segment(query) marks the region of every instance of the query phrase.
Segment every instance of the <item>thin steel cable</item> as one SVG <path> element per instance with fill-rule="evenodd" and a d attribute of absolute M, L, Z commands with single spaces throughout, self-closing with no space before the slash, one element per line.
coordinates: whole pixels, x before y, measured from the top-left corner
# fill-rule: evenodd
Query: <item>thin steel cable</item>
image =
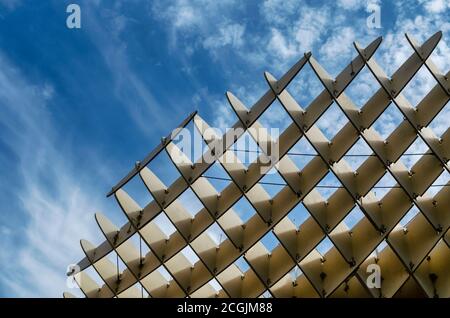
<path fill-rule="evenodd" d="M 230 178 L 212 176 L 206 175 L 201 176 L 208 179 L 211 179 L 225 181 L 232 181 L 232 179 Z M 268 182 L 261 181 L 257 184 L 265 185 L 286 186 L 286 183 Z M 319 188 L 332 188 L 336 189 L 340 188 L 344 188 L 343 186 L 325 185 L 317 185 L 314 187 Z M 383 189 L 402 188 L 399 186 L 375 186 L 371 188 L 378 189 Z M 438 184 L 434 185 L 429 186 L 431 187 L 443 187 L 450 186 L 450 184 Z"/>
<path fill-rule="evenodd" d="M 317 154 L 309 153 L 293 152 L 287 152 L 286 155 L 297 156 L 301 156 L 314 157 L 319 155 Z M 370 154 L 346 154 L 342 157 L 371 157 L 376 156 L 376 155 L 372 153 Z M 258 150 L 238 149 L 233 149 L 233 151 L 239 152 L 252 153 L 263 154 L 263 151 Z M 424 153 L 405 153 L 401 155 L 404 156 L 418 156 L 429 155 L 433 155 L 432 153 L 426 152 Z"/>

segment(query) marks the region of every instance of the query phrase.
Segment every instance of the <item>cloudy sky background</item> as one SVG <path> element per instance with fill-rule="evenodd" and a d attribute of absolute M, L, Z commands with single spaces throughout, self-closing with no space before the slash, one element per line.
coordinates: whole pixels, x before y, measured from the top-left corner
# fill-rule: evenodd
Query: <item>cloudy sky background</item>
<path fill-rule="evenodd" d="M 78 241 L 81 237 L 98 244 L 103 239 L 94 221 L 94 213 L 101 211 L 117 224 L 123 224 L 125 219 L 113 198 L 106 199 L 105 194 L 133 165 L 135 161 L 142 158 L 189 113 L 195 110 L 214 127 L 228 128 L 237 120 L 223 95 L 230 90 L 249 107 L 268 89 L 262 73 L 268 71 L 279 77 L 307 51 L 311 51 L 328 72 L 335 76 L 357 54 L 352 44 L 355 39 L 364 46 L 382 34 L 383 41 L 375 57 L 389 75 L 413 52 L 403 34 L 408 32 L 421 42 L 440 29 L 444 37 L 431 57 L 444 74 L 450 67 L 450 1 L 443 0 L 369 1 L 381 7 L 381 28 L 368 28 L 366 21 L 371 12 L 367 12 L 368 2 L 363 0 L 313 1 L 272 0 L 258 1 L 221 0 L 167 1 L 108 0 L 62 1 L 0 0 L 0 296 L 37 297 L 60 297 L 66 288 L 65 267 L 83 257 Z M 304 108 L 321 90 L 321 84 L 306 67 L 292 85 L 291 92 Z M 379 86 L 366 69 L 349 89 L 348 94 L 360 107 Z M 436 84 L 424 68 L 404 92 L 414 105 Z M 347 121 L 335 106 L 317 124 L 327 136 L 332 136 Z M 403 118 L 398 111 L 392 106 L 376 124 L 376 129 L 386 137 Z M 82 29 L 72 31 L 66 27 L 66 7 L 71 2 L 81 6 Z M 279 127 L 287 126 L 287 115 L 279 108 L 273 108 L 262 120 L 263 124 Z M 448 128 L 449 105 L 431 124 L 435 134 L 440 135 Z M 166 165 L 154 163 L 154 169 L 167 184 L 174 179 Z M 140 204 L 149 196 L 130 186 Z M 409 151 L 419 152 L 427 149 L 418 141 Z M 443 175 L 440 181 L 445 183 L 449 176 Z"/>

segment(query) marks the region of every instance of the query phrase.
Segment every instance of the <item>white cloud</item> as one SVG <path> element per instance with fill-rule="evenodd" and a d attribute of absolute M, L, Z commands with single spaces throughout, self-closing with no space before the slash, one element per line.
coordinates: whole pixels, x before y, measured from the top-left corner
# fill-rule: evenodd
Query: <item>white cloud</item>
<path fill-rule="evenodd" d="M 380 5 L 381 1 L 382 0 L 338 0 L 336 3 L 339 9 L 340 8 L 350 11 L 356 11 L 365 8 L 366 10 L 369 8 L 370 4 L 375 4 Z"/>
<path fill-rule="evenodd" d="M 367 1 L 357 0 L 339 0 L 336 2 L 339 7 L 340 7 L 347 10 L 357 10 L 362 7 L 365 3 Z"/>
<path fill-rule="evenodd" d="M 307 4 L 301 0 L 266 0 L 262 5 L 260 10 L 265 20 L 274 25 L 285 25 L 289 21 L 298 13 L 300 8 L 305 6 Z"/>
<path fill-rule="evenodd" d="M 214 118 L 213 127 L 220 129 L 223 133 L 234 124 L 235 116 L 231 107 L 223 97 L 222 100 L 216 100 L 211 106 L 214 111 Z"/>
<path fill-rule="evenodd" d="M 190 1 L 182 0 L 177 0 L 168 6 L 166 1 L 153 1 L 151 8 L 151 12 L 152 16 L 161 21 L 166 25 L 170 38 L 170 47 L 174 48 L 178 46 L 183 46 L 187 43 L 192 43 L 196 46 L 203 45 L 206 49 L 210 48 L 214 49 L 221 46 L 219 42 L 224 41 L 228 44 L 237 44 L 244 30 L 240 24 L 234 23 L 230 23 L 226 18 L 226 13 L 235 8 L 239 7 L 239 3 L 234 0 L 213 1 L 201 0 Z"/>
<path fill-rule="evenodd" d="M 427 1 L 423 1 L 424 6 L 426 10 L 430 13 L 441 13 L 450 8 L 450 2 L 447 1 L 449 0 L 431 0 Z"/>
<path fill-rule="evenodd" d="M 268 48 L 275 54 L 279 55 L 280 57 L 284 59 L 294 57 L 292 56 L 297 55 L 297 51 L 295 46 L 293 43 L 289 43 L 281 33 L 280 31 L 274 28 L 271 31 L 271 36 L 270 40 L 268 44 Z"/>
<path fill-rule="evenodd" d="M 51 84 L 45 84 L 41 87 L 29 83 L 21 74 L 4 56 L 0 54 L 0 104 L 2 104 L 2 115 L 0 123 L 6 127 L 1 140 L 9 145 L 17 158 L 17 178 L 21 181 L 14 200 L 18 200 L 22 211 L 13 211 L 22 214 L 22 223 L 2 225 L 2 246 L 0 253 L 2 272 L 0 280 L 9 290 L 9 296 L 46 297 L 60 297 L 65 288 L 67 265 L 81 259 L 82 253 L 77 241 L 80 236 L 90 239 L 98 235 L 92 213 L 102 205 L 94 197 L 100 197 L 98 192 L 91 189 L 96 184 L 89 184 L 95 177 L 90 178 L 87 173 L 72 170 L 73 162 L 67 142 L 61 139 L 55 132 L 46 104 L 53 94 L 49 94 Z"/>
<path fill-rule="evenodd" d="M 243 37 L 245 30 L 245 25 L 240 24 L 236 23 L 231 23 L 221 26 L 219 29 L 219 35 L 214 35 L 208 36 L 203 42 L 203 46 L 208 49 L 214 49 L 229 45 L 237 50 L 243 43 Z"/>
<path fill-rule="evenodd" d="M 350 57 L 354 50 L 352 43 L 356 40 L 355 35 L 355 30 L 351 27 L 345 27 L 340 29 L 339 33 L 335 33 L 333 36 L 329 37 L 320 50 L 320 52 L 323 56 L 325 60 L 329 60 L 331 61 L 336 59 L 336 56 L 341 56 Z"/>
<path fill-rule="evenodd" d="M 335 135 L 348 121 L 344 114 L 336 104 L 332 104 L 324 114 L 320 117 L 316 123 L 317 127 L 326 135 L 330 141 Z"/>
<path fill-rule="evenodd" d="M 170 7 L 168 11 L 168 14 L 172 15 L 174 18 L 174 26 L 177 28 L 181 28 L 190 27 L 199 23 L 200 21 L 200 16 L 196 14 L 194 8 L 188 5 L 187 3 L 183 2 L 182 4 L 176 7 Z"/>
<path fill-rule="evenodd" d="M 316 47 L 329 32 L 335 22 L 335 17 L 331 16 L 329 8 L 325 6 L 320 7 L 320 9 L 312 7 L 305 3 L 288 1 L 286 5 L 289 11 L 282 9 L 277 12 L 277 5 L 284 7 L 284 3 L 280 4 L 276 1 L 267 0 L 261 10 L 261 13 L 264 19 L 264 23 L 269 27 L 269 32 L 256 43 L 258 52 L 260 57 L 256 62 L 268 65 L 277 71 L 282 72 L 286 71 L 295 61 L 302 57 L 305 52 L 314 51 Z M 252 56 L 247 54 L 242 54 L 245 56 Z"/>

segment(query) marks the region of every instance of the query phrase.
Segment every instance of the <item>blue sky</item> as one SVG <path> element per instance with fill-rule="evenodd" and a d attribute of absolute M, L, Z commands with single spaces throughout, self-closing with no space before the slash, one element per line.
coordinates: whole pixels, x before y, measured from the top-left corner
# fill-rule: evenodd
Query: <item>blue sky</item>
<path fill-rule="evenodd" d="M 0 236 L 0 296 L 60 296 L 65 289 L 65 267 L 83 257 L 77 240 L 82 237 L 98 244 L 102 238 L 94 220 L 94 212 L 101 211 L 119 225 L 125 221 L 113 198 L 106 199 L 105 194 L 133 165 L 135 161 L 142 158 L 166 135 L 194 109 L 214 127 L 228 128 L 236 119 L 223 94 L 229 89 L 249 107 L 268 89 L 263 76 L 264 70 L 280 76 L 308 50 L 329 72 L 335 75 L 357 54 L 351 43 L 356 40 L 364 46 L 381 34 L 384 39 L 375 57 L 390 75 L 412 52 L 403 34 L 407 31 L 421 42 L 440 29 L 444 37 L 431 57 L 443 73 L 450 69 L 450 1 L 443 0 L 368 1 L 381 7 L 381 28 L 369 28 L 366 24 L 368 0 L 311 1 L 274 0 L 256 1 L 221 0 L 165 1 L 112 0 L 62 1 L 0 0 Z M 293 94 L 304 107 L 322 88 L 309 69 L 291 86 Z M 361 105 L 377 87 L 369 72 L 362 72 L 357 84 L 349 87 L 348 95 Z M 422 69 L 404 94 L 414 103 L 418 102 L 434 84 L 432 77 Z M 344 116 L 333 109 L 317 123 L 325 133 L 332 135 L 345 121 Z M 78 3 L 81 9 L 82 29 L 68 29 L 66 8 L 69 3 Z M 393 108 L 377 124 L 378 131 L 388 133 L 402 118 Z M 262 121 L 264 125 L 284 127 L 288 116 L 274 108 Z M 433 121 L 432 128 L 438 136 L 448 128 L 449 106 Z M 167 182 L 175 178 L 164 166 L 154 163 L 154 169 Z M 423 145 L 416 143 L 411 150 L 423 151 Z M 144 199 L 140 190 L 136 190 L 137 200 Z"/>

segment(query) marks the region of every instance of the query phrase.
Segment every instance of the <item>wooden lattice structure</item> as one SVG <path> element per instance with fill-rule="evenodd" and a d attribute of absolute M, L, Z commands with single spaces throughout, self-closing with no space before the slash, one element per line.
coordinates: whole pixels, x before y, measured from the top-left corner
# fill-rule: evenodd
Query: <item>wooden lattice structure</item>
<path fill-rule="evenodd" d="M 450 181 L 431 197 L 423 194 L 444 171 L 449 172 L 450 144 L 450 129 L 438 138 L 428 126 L 450 99 L 449 73 L 443 75 L 429 58 L 443 34 L 439 31 L 421 45 L 406 34 L 414 52 L 389 78 L 372 57 L 382 41 L 380 37 L 364 48 L 355 43 L 357 55 L 334 80 L 308 52 L 293 67 L 278 80 L 268 73 L 264 74 L 270 89 L 249 109 L 231 93 L 227 93 L 228 101 L 239 119 L 233 126 L 249 133 L 258 145 L 274 143 L 269 134 L 254 133 L 261 125 L 257 120 L 277 99 L 293 121 L 278 137 L 279 160 L 270 162 L 287 184 L 272 198 L 259 182 L 263 176 L 260 157 L 247 167 L 229 149 L 237 139 L 225 136 L 204 136 L 208 125 L 197 113 L 191 114 L 179 127 L 184 127 L 192 121 L 210 149 L 194 164 L 187 158 L 181 163 L 172 158 L 184 155 L 172 141 L 173 135 L 163 139 L 160 145 L 111 191 L 128 219 L 128 223 L 119 228 L 102 215 L 96 213 L 96 220 L 107 240 L 96 247 L 82 239 L 81 246 L 87 256 L 78 263 L 79 269 L 70 273 L 86 297 L 143 297 L 142 288 L 151 297 L 259 297 L 265 295 L 283 297 L 450 297 Z M 307 62 L 324 86 L 323 91 L 303 110 L 286 88 Z M 366 65 L 381 86 L 361 108 L 356 107 L 344 90 Z M 421 67 L 426 67 L 437 83 L 417 105 L 412 106 L 402 92 Z M 330 141 L 314 124 L 334 102 L 349 120 Z M 180 175 L 176 181 L 167 186 L 146 166 L 164 149 L 173 161 Z M 385 141 L 372 126 L 389 105 L 394 105 L 405 117 Z M 121 187 L 138 174 L 154 200 L 142 209 Z M 296 142 L 304 137 L 318 153 L 300 170 L 287 154 Z M 232 181 L 219 193 L 204 174 L 213 163 L 203 160 L 206 155 L 211 156 L 223 167 Z M 361 138 L 374 152 L 354 171 L 343 156 Z M 418 137 L 427 145 L 428 150 L 409 170 L 399 159 Z M 317 184 L 330 171 L 342 185 L 326 201 L 316 188 Z M 178 200 L 186 189 L 191 190 L 204 206 L 193 218 Z M 257 213 L 244 223 L 232 207 L 241 197 L 246 198 Z M 380 199 L 374 194 L 373 187 L 387 173 L 391 174 L 397 183 Z M 298 228 L 286 215 L 300 202 L 308 210 L 309 216 Z M 365 270 L 369 264 L 378 264 L 381 270 L 381 288 L 369 288 L 366 283 L 369 273 Z M 163 212 L 178 230 L 167 237 L 153 220 Z M 350 229 L 342 221 L 356 206 L 365 216 Z M 227 237 L 218 244 L 205 232 L 215 222 Z M 270 252 L 261 242 L 261 238 L 271 231 L 280 243 Z M 130 239 L 136 233 L 150 249 L 144 256 Z M 419 211 L 405 227 L 398 223 L 414 205 Z M 334 244 L 323 256 L 315 248 L 325 237 Z M 192 265 L 181 251 L 189 245 L 198 257 L 198 261 Z M 85 271 L 92 265 L 105 284 L 100 287 Z M 106 256 L 114 251 L 126 266 L 123 271 Z M 250 267 L 243 273 L 235 263 L 242 255 Z M 215 278 L 221 290 L 214 289 L 209 282 Z M 290 271 L 298 267 L 302 272 L 294 278 Z M 161 274 L 161 266 L 171 275 L 170 279 Z M 383 240 L 387 243 L 381 251 L 375 250 Z"/>

